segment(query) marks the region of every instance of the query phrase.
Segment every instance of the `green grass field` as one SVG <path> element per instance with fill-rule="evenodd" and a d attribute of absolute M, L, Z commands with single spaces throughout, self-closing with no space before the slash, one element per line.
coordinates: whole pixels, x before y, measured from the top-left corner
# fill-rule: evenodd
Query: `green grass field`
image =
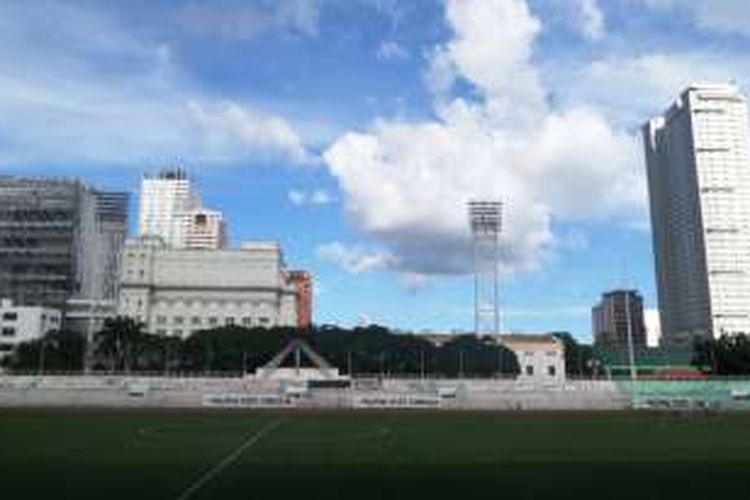
<path fill-rule="evenodd" d="M 746 416 L 685 416 L 630 414 L 441 413 L 280 413 L 80 412 L 48 411 L 0 411 L 0 499 L 211 499 L 282 498 L 448 498 L 465 500 L 476 498 L 621 498 L 638 499 L 747 497 L 750 487 L 750 418 Z"/>

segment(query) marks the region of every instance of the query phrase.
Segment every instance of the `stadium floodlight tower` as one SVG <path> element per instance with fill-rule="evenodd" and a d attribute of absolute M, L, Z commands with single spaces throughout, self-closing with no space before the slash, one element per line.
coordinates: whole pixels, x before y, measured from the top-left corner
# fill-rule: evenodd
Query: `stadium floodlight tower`
<path fill-rule="evenodd" d="M 495 335 L 500 333 L 500 321 L 498 301 L 499 243 L 499 239 L 502 229 L 502 203 L 498 201 L 476 201 L 472 200 L 468 204 L 469 217 L 473 241 L 475 281 L 475 332 L 476 336 L 485 335 Z"/>

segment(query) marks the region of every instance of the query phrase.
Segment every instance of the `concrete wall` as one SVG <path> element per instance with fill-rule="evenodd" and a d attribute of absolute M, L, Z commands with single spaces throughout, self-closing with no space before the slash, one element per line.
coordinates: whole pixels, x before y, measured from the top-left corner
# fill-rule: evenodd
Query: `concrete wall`
<path fill-rule="evenodd" d="M 419 380 L 391 379 L 383 381 L 376 380 L 356 381 L 355 388 L 336 390 L 329 389 L 308 391 L 303 397 L 290 400 L 288 405 L 303 408 L 353 408 L 358 399 L 380 394 L 389 397 L 440 398 L 440 407 L 444 409 L 507 410 L 610 410 L 631 408 L 629 395 L 610 382 L 573 382 L 547 385 L 505 380 Z M 259 380 L 251 378 L 226 378 L 124 377 L 120 376 L 102 377 L 67 377 L 0 376 L 0 407 L 38 406 L 173 407 L 199 408 L 204 406 L 204 396 L 212 395 L 286 395 L 291 384 L 276 380 Z"/>

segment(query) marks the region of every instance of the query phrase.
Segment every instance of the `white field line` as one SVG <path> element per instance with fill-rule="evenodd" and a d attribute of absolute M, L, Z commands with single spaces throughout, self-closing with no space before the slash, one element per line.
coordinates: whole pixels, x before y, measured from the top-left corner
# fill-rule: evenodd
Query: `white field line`
<path fill-rule="evenodd" d="M 266 434 L 281 424 L 282 419 L 276 419 L 268 424 L 244 441 L 235 449 L 198 479 L 182 492 L 177 498 L 177 500 L 185 500 L 189 498 L 212 479 L 225 468 L 231 464 L 240 457 L 243 453 L 254 445 Z"/>

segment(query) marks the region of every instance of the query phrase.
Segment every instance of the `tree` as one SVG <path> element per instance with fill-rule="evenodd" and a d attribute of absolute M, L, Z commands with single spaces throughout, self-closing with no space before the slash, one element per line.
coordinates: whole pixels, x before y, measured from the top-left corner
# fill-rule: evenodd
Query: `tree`
<path fill-rule="evenodd" d="M 141 369 L 156 369 L 163 359 L 162 341 L 165 337 L 147 334 L 144 330 L 144 324 L 128 317 L 116 317 L 105 320 L 103 329 L 95 335 L 95 354 L 99 359 L 99 364 L 108 367 L 110 371 L 129 371 Z"/>
<path fill-rule="evenodd" d="M 556 332 L 552 334 L 562 341 L 564 345 L 565 354 L 566 374 L 581 377 L 589 377 L 593 375 L 595 367 L 593 346 L 585 344 L 581 344 L 568 332 Z"/>
<path fill-rule="evenodd" d="M 84 336 L 78 333 L 66 330 L 55 330 L 46 333 L 42 338 L 19 344 L 12 356 L 5 359 L 4 363 L 11 371 L 78 371 L 82 369 L 86 342 Z"/>
<path fill-rule="evenodd" d="M 733 376 L 746 375 L 750 374 L 750 337 L 744 334 L 737 335 L 723 335 L 718 339 L 710 339 L 698 340 L 694 345 L 692 364 L 703 371 L 712 373 L 716 375 Z"/>

